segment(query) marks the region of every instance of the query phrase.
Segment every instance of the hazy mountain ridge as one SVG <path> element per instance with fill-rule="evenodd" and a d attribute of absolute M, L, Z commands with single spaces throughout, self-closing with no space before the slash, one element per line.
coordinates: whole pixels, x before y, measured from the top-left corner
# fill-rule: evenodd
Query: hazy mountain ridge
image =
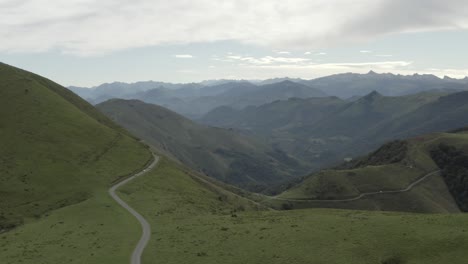
<path fill-rule="evenodd" d="M 352 101 L 347 101 L 334 97 L 299 99 L 293 99 L 271 103 L 257 107 L 250 107 L 240 110 L 224 107 L 216 109 L 207 114 L 201 121 L 206 124 L 220 127 L 241 129 L 256 134 L 267 137 L 271 144 L 295 156 L 300 156 L 319 167 L 336 162 L 344 158 L 363 154 L 377 147 L 386 141 L 399 138 L 404 138 L 420 134 L 453 129 L 464 126 L 468 123 L 468 118 L 465 113 L 468 102 L 465 92 L 450 94 L 435 92 L 425 92 L 411 95 L 395 97 L 384 96 L 375 91 L 359 99 Z"/>
<path fill-rule="evenodd" d="M 398 96 L 412 94 L 426 91 L 453 92 L 468 90 L 468 78 L 460 79 L 445 78 L 441 79 L 433 75 L 412 75 L 408 76 L 370 72 L 366 74 L 345 73 L 309 80 L 289 78 L 278 78 L 261 81 L 232 80 L 217 80 L 186 84 L 175 84 L 149 81 L 131 84 L 119 83 L 104 84 L 87 90 L 77 87 L 70 87 L 71 90 L 94 104 L 113 98 L 130 99 L 138 99 L 150 103 L 158 104 L 191 118 L 198 118 L 217 107 L 228 106 L 239 109 L 249 106 L 256 106 L 278 100 L 285 100 L 295 97 L 299 98 L 335 96 L 345 99 L 363 96 L 375 90 L 384 96 Z"/>
<path fill-rule="evenodd" d="M 176 158 L 183 163 L 210 176 L 229 183 L 259 191 L 264 187 L 296 177 L 307 172 L 307 166 L 301 161 L 279 150 L 272 147 L 258 139 L 246 136 L 233 131 L 200 125 L 176 113 L 162 107 L 135 100 L 112 99 L 96 106 L 113 120 L 161 151 Z"/>

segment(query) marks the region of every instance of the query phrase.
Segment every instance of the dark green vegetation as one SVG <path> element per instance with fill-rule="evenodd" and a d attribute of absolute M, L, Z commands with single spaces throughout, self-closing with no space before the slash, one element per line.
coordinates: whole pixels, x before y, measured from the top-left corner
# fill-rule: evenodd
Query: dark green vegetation
<path fill-rule="evenodd" d="M 468 156 L 465 151 L 460 150 L 455 147 L 444 144 L 440 144 L 431 151 L 431 155 L 434 160 L 442 170 L 441 174 L 444 178 L 450 191 L 454 197 L 461 210 L 468 212 Z"/>
<path fill-rule="evenodd" d="M 383 96 L 375 91 L 354 101 L 346 101 L 335 97 L 300 99 L 291 99 L 255 107 L 250 107 L 240 110 L 224 107 L 216 109 L 206 115 L 201 121 L 205 124 L 227 128 L 232 128 L 251 133 L 260 137 L 264 137 L 269 143 L 291 155 L 301 157 L 309 162 L 316 168 L 320 168 L 341 162 L 344 158 L 362 155 L 391 140 L 458 128 L 466 125 L 468 121 L 466 114 L 468 110 L 468 92 L 461 92 L 448 95 L 444 93 L 434 92 L 428 92 L 397 97 Z"/>
<path fill-rule="evenodd" d="M 116 122 L 143 139 L 149 144 L 166 154 L 174 157 L 183 163 L 214 178 L 253 190 L 260 191 L 267 185 L 272 185 L 299 175 L 307 173 L 307 166 L 297 159 L 288 155 L 280 150 L 271 147 L 255 138 L 240 134 L 236 131 L 209 127 L 197 124 L 186 118 L 162 107 L 135 100 L 125 100 L 115 99 L 96 105 L 100 110 Z"/>
<path fill-rule="evenodd" d="M 314 174 L 305 178 L 303 182 L 279 195 L 278 198 L 287 200 L 265 199 L 265 203 L 280 207 L 294 208 L 323 207 L 375 210 L 446 213 L 460 211 L 455 200 L 463 211 L 466 204 L 466 152 L 468 148 L 468 134 L 464 132 L 457 133 L 446 133 L 432 134 L 386 144 L 376 151 L 365 157 L 343 165 Z M 442 170 L 441 174 L 435 174 L 429 177 L 409 190 L 397 193 L 369 195 L 356 200 L 337 202 L 319 200 L 334 200 L 351 199 L 364 193 L 393 191 L 404 190 L 413 183 L 429 173 L 437 171 L 440 166 Z M 287 201 L 288 200 L 311 200 L 313 201 Z M 455 151 L 454 146 L 463 150 Z"/>
<path fill-rule="evenodd" d="M 136 226 L 120 233 L 114 233 L 134 221 L 107 196 L 107 188 L 118 179 L 139 170 L 152 158 L 148 149 L 83 100 L 64 88 L 43 77 L 0 63 L 0 233 L 0 258 L 2 263 L 60 263 L 71 262 L 98 263 L 117 263 L 131 252 L 131 242 L 138 238 Z M 100 244 L 108 239 L 120 239 L 119 236 L 126 236 L 130 238 L 120 244 Z M 103 251 L 114 249 L 116 254 L 101 255 Z"/>
<path fill-rule="evenodd" d="M 370 264 L 396 263 L 415 264 L 431 263 L 438 264 L 450 263 L 461 264 L 466 262 L 466 246 L 468 242 L 468 223 L 466 215 L 428 215 L 319 209 L 280 211 L 263 210 L 245 199 L 235 196 L 202 181 L 182 167 L 164 158 L 159 167 L 151 173 L 131 183 L 121 190 L 121 196 L 146 217 L 152 226 L 153 230 L 152 238 L 143 256 L 143 263 L 191 264 L 196 263 L 250 263 L 281 264 L 285 263 Z"/>
<path fill-rule="evenodd" d="M 363 158 L 357 160 L 357 162 L 352 162 L 355 164 L 345 164 L 346 168 L 348 166 L 352 168 L 358 168 L 368 166 L 375 166 L 391 164 L 397 163 L 403 161 L 408 154 L 408 142 L 406 141 L 397 140 L 389 143 L 385 144 L 377 150 L 369 155 Z"/>

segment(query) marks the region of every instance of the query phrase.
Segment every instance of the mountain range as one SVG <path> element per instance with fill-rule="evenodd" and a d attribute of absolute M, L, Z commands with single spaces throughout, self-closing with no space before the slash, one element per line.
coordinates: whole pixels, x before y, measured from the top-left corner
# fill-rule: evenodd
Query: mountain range
<path fill-rule="evenodd" d="M 414 75 L 408 76 L 389 74 L 379 74 L 371 72 L 367 74 L 355 74 L 351 73 L 335 75 L 310 80 L 279 78 L 261 81 L 238 81 L 224 80 L 185 84 L 175 84 L 149 81 L 130 84 L 122 83 L 109 83 L 91 88 L 68 87 L 73 91 L 90 102 L 96 104 L 113 98 L 128 99 L 136 99 L 151 103 L 160 105 L 193 119 L 198 119 L 208 112 L 219 106 L 227 106 L 240 109 L 250 106 L 257 106 L 279 100 L 285 100 L 291 98 L 301 98 L 335 96 L 345 100 L 363 96 L 374 91 L 386 96 L 402 96 L 426 91 L 447 93 L 468 90 L 468 78 L 462 79 L 441 78 L 431 75 Z"/>

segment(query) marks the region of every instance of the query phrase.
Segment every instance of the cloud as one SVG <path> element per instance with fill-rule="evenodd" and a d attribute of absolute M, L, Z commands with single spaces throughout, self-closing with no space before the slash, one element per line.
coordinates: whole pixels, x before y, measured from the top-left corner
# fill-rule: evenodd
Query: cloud
<path fill-rule="evenodd" d="M 373 53 L 373 51 L 367 50 L 361 50 L 360 53 Z"/>
<path fill-rule="evenodd" d="M 226 0 L 222 1 L 202 0 L 136 0 L 132 1 L 120 0 L 66 0 L 26 0 L 20 1 L 0 0 L 0 52 L 43 52 L 52 50 L 79 55 L 96 55 L 126 49 L 159 45 L 215 42 L 227 40 L 269 47 L 276 50 L 311 48 L 317 49 L 351 42 L 371 40 L 383 35 L 395 33 L 468 28 L 468 1 L 464 0 L 319 0 L 294 0 L 290 1 L 274 0 Z"/>
<path fill-rule="evenodd" d="M 280 76 L 288 76 L 292 78 L 301 78 L 308 79 L 340 73 L 346 72 L 363 73 L 367 73 L 371 70 L 382 73 L 387 72 L 406 74 L 406 75 L 415 73 L 413 62 L 411 61 L 385 61 L 362 62 L 344 62 L 318 63 L 314 61 L 311 61 L 299 63 L 275 63 L 262 65 L 254 64 L 246 64 L 241 67 L 236 68 L 237 77 L 244 79 L 263 79 L 274 78 Z M 434 73 L 440 73 L 440 71 L 433 70 Z M 449 72 L 452 73 L 461 73 L 459 72 Z"/>
<path fill-rule="evenodd" d="M 308 51 L 303 54 L 305 55 L 311 55 L 313 53 L 309 51 Z"/>
<path fill-rule="evenodd" d="M 276 53 L 282 55 L 288 55 L 292 53 L 288 51 L 280 51 Z"/>
<path fill-rule="evenodd" d="M 174 55 L 174 57 L 184 59 L 189 59 L 193 58 L 193 55 L 187 54 L 176 54 L 178 55 Z"/>
<path fill-rule="evenodd" d="M 386 70 L 386 71 L 406 68 L 414 63 L 410 61 L 379 61 L 377 62 L 356 62 L 324 63 L 314 63 L 298 65 L 299 64 L 291 64 L 269 65 L 262 65 L 259 67 L 268 68 L 278 68 L 301 69 L 318 69 L 325 70 L 323 69 L 338 71 L 359 71 L 359 69 L 367 69 Z"/>
<path fill-rule="evenodd" d="M 328 54 L 324 52 L 320 52 L 320 53 L 315 54 L 319 56 L 324 56 Z"/>
<path fill-rule="evenodd" d="M 393 55 L 389 54 L 378 54 L 374 56 L 378 57 L 393 57 Z"/>
<path fill-rule="evenodd" d="M 214 60 L 231 63 L 238 63 L 237 66 L 244 68 L 269 69 L 309 70 L 327 70 L 331 72 L 358 71 L 375 69 L 376 70 L 389 71 L 407 69 L 407 67 L 413 64 L 413 61 L 386 61 L 364 62 L 343 62 L 323 63 L 319 63 L 308 58 L 296 57 L 276 57 L 270 56 L 258 57 L 234 55 L 229 55 L 222 58 L 211 58 Z"/>
<path fill-rule="evenodd" d="M 311 60 L 307 58 L 295 57 L 277 57 L 269 56 L 259 57 L 245 56 L 247 57 L 236 55 L 229 55 L 224 58 L 212 58 L 215 60 L 227 62 L 236 62 L 234 61 L 245 63 L 245 65 L 251 64 L 252 65 L 270 65 L 279 63 L 294 64 L 302 63 L 310 61 Z"/>

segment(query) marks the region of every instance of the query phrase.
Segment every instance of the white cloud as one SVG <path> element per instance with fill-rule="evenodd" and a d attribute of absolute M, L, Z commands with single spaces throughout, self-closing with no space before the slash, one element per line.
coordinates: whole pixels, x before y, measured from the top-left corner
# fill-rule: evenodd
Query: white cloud
<path fill-rule="evenodd" d="M 378 54 L 374 56 L 378 57 L 393 57 L 393 55 L 389 54 Z"/>
<path fill-rule="evenodd" d="M 305 55 L 311 55 L 313 53 L 309 51 L 308 51 L 303 54 Z"/>
<path fill-rule="evenodd" d="M 347 71 L 358 72 L 373 70 L 390 71 L 408 69 L 408 66 L 412 65 L 413 61 L 386 61 L 364 62 L 345 62 L 323 63 L 306 58 L 298 57 L 276 57 L 270 56 L 258 57 L 234 55 L 229 55 L 224 58 L 213 58 L 214 60 L 231 63 L 236 63 L 236 66 L 243 68 L 268 69 L 281 69 L 294 71 L 307 70 L 316 71 L 314 70 L 333 72 L 349 72 Z"/>
<path fill-rule="evenodd" d="M 361 50 L 360 53 L 365 53 L 363 54 L 369 53 L 373 53 L 373 51 L 367 50 Z"/>
<path fill-rule="evenodd" d="M 174 55 L 174 57 L 179 58 L 185 59 L 189 59 L 193 58 L 193 55 L 187 54 L 176 54 L 178 55 Z"/>
<path fill-rule="evenodd" d="M 366 62 L 334 63 L 314 63 L 298 65 L 299 64 L 291 64 L 269 65 L 261 65 L 258 67 L 269 68 L 278 68 L 301 69 L 324 69 L 344 72 L 347 71 L 359 71 L 359 69 L 366 69 L 387 70 L 392 70 L 401 69 L 409 66 L 414 63 L 410 61 L 380 61 L 378 62 Z"/>
<path fill-rule="evenodd" d="M 324 52 L 320 52 L 320 53 L 315 54 L 319 56 L 324 56 L 328 54 Z"/>
<path fill-rule="evenodd" d="M 468 69 L 454 69 L 446 68 L 448 69 L 430 68 L 432 69 L 428 69 L 421 71 L 420 72 L 420 73 L 427 74 L 433 74 L 441 78 L 442 78 L 445 76 L 447 76 L 453 78 L 464 78 L 468 76 Z"/>
<path fill-rule="evenodd" d="M 136 0 L 132 1 L 120 0 L 26 0 L 20 1 L 0 0 L 0 51 L 15 52 L 40 52 L 52 50 L 81 55 L 95 55 L 124 49 L 157 45 L 197 43 L 231 40 L 243 43 L 267 46 L 276 50 L 299 48 L 322 48 L 327 46 L 372 39 L 382 35 L 395 33 L 468 28 L 468 1 L 464 0 L 318 0 L 294 0 L 290 1 L 276 0 L 227 0 L 223 1 L 201 0 Z"/>
<path fill-rule="evenodd" d="M 215 60 L 229 62 L 240 61 L 245 63 L 241 65 L 249 65 L 247 64 L 256 65 L 270 65 L 279 63 L 294 64 L 302 63 L 310 61 L 311 60 L 307 58 L 295 57 L 277 57 L 269 56 L 259 57 L 245 56 L 247 57 L 236 55 L 229 55 L 224 58 L 225 59 L 213 58 Z"/>
<path fill-rule="evenodd" d="M 288 55 L 292 53 L 288 51 L 280 51 L 276 53 L 282 55 Z"/>

